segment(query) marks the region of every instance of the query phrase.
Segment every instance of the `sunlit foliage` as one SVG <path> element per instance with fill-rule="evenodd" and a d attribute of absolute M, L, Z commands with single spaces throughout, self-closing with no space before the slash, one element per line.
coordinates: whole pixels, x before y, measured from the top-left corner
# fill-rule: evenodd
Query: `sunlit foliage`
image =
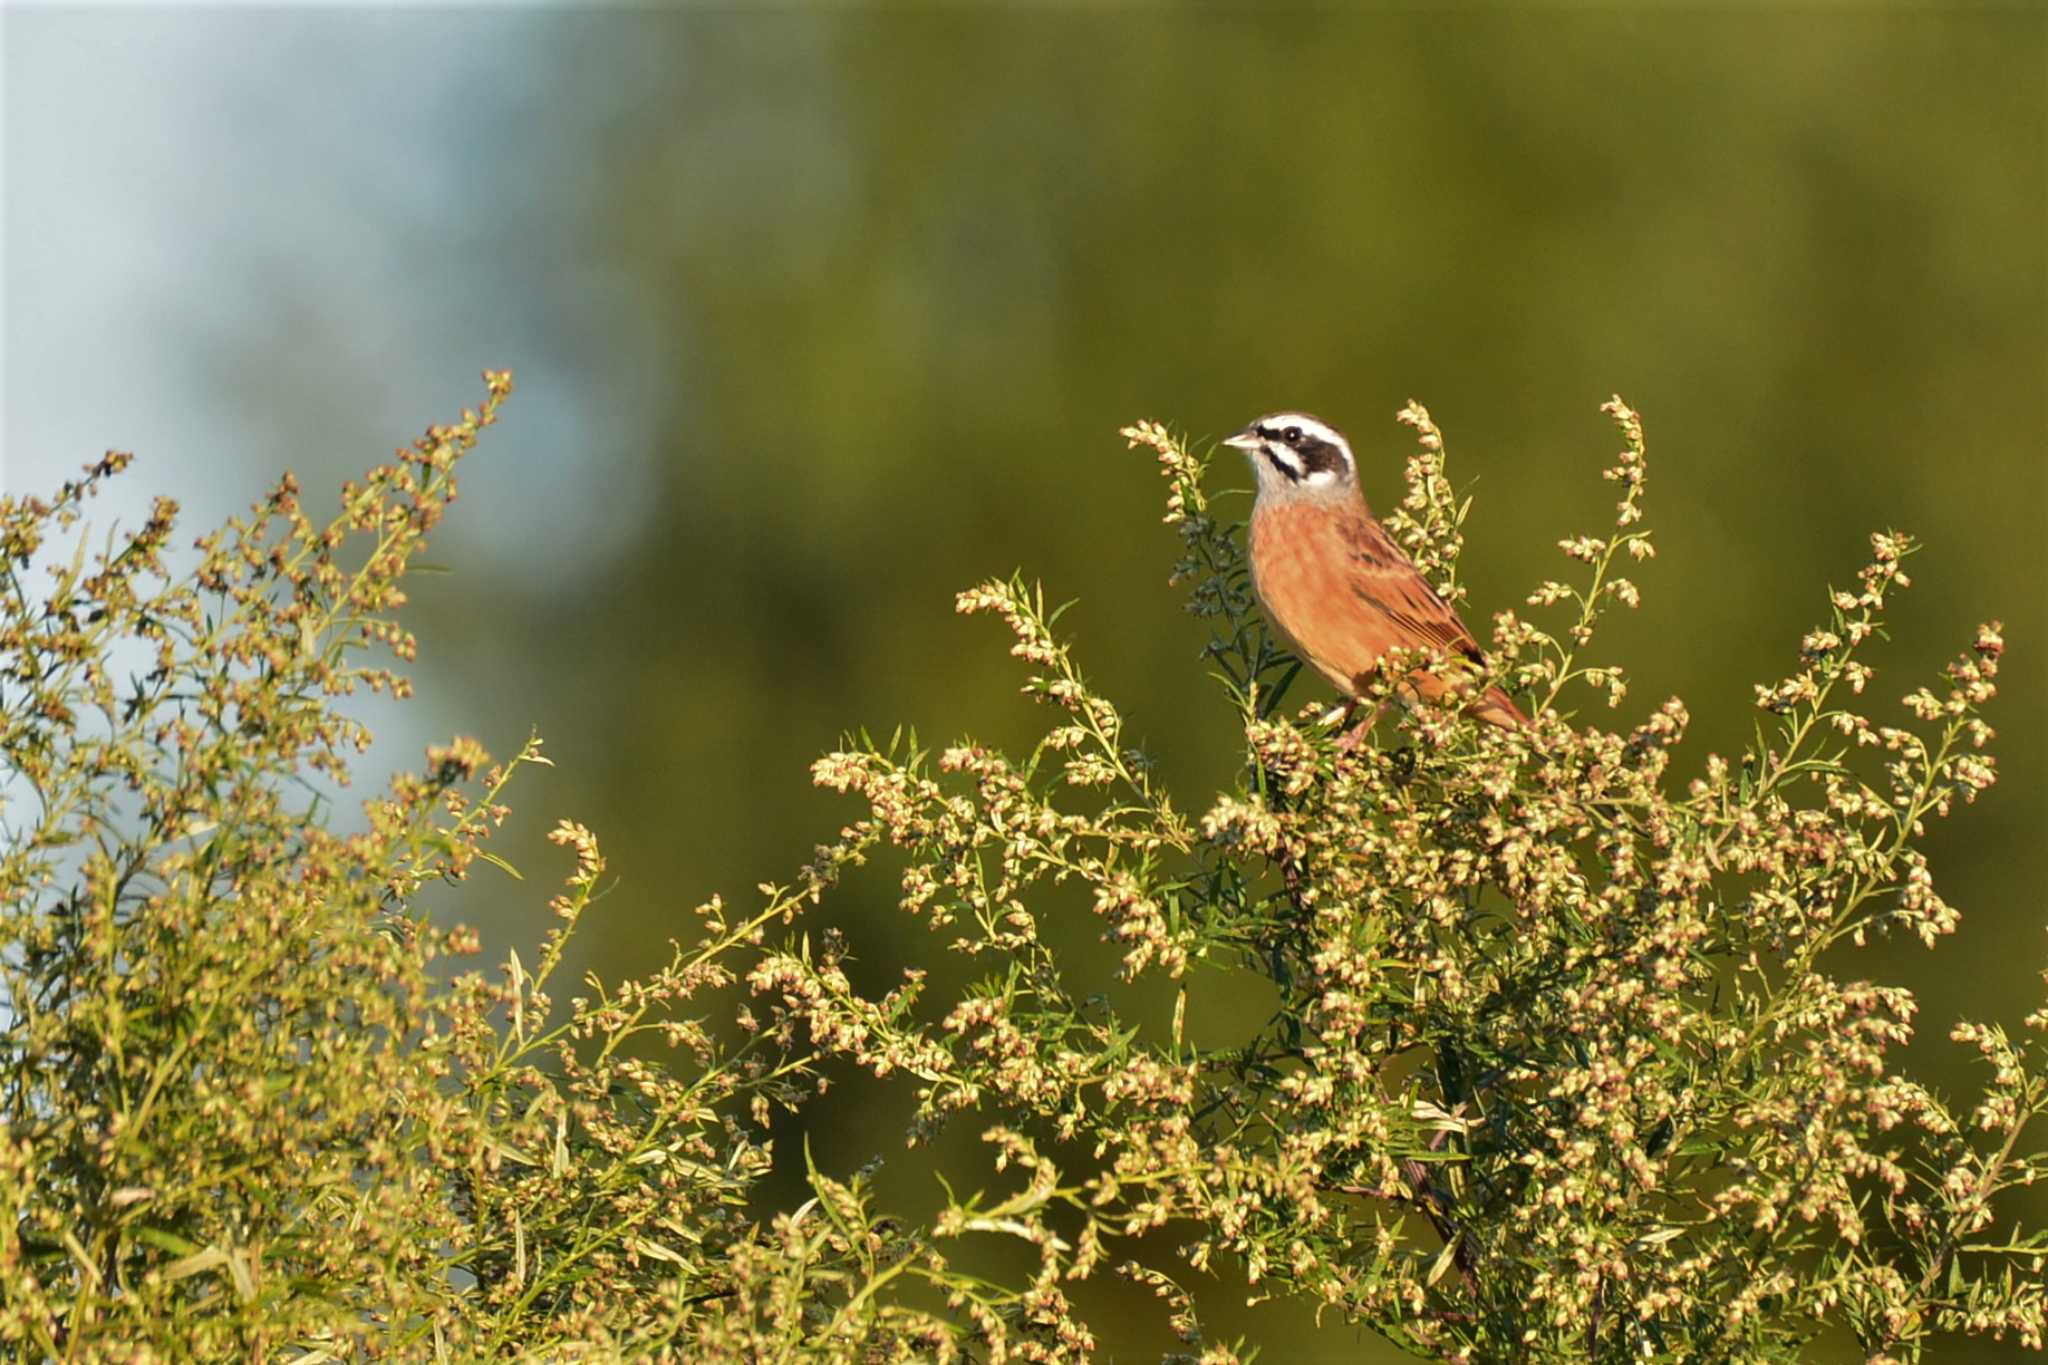
<path fill-rule="evenodd" d="M 432 884 L 478 871 L 513 772 L 458 738 L 367 806 L 362 832 L 336 833 L 311 778 L 340 783 L 368 734 L 338 703 L 358 688 L 405 690 L 365 649 L 409 657 L 401 578 L 455 493 L 454 470 L 511 388 L 494 373 L 487 402 L 347 489 L 336 520 L 310 521 L 290 480 L 175 569 L 168 501 L 131 535 L 51 554 L 120 455 L 50 499 L 0 503 L 0 741 L 7 759 L 0 977 L 0 1341 L 49 1359 L 652 1356 L 689 1360 L 1085 1360 L 1097 1347 L 1072 1286 L 1116 1274 L 1156 1292 L 1188 1358 L 1224 1363 L 1254 1349 L 1205 1337 L 1199 1308 L 1219 1295 L 1296 1297 L 1435 1360 L 1789 1360 L 1823 1330 L 1853 1333 L 1870 1360 L 1912 1361 L 1942 1332 L 2042 1341 L 2044 1237 L 2014 1227 L 1998 1196 L 2048 1171 L 2035 1121 L 2048 1111 L 2048 1013 L 1953 1030 L 1990 1068 L 1980 1096 L 1952 1105 L 1900 1070 L 1913 996 L 1855 974 L 1867 938 L 1898 932 L 1933 946 L 1957 924 L 1921 852 L 1926 824 L 1993 785 L 1986 722 L 2003 644 L 1995 623 L 1893 722 L 1875 716 L 1869 652 L 1914 546 L 1887 532 L 1780 680 L 1756 689 L 1757 739 L 1744 754 L 1679 762 L 1689 712 L 1674 698 L 1624 732 L 1595 723 L 1627 694 L 1623 669 L 1590 655 L 1603 614 L 1640 603 L 1625 567 L 1650 556 L 1642 422 L 1617 398 L 1614 524 L 1559 542 L 1576 569 L 1493 622 L 1491 671 L 1538 719 L 1504 731 L 1386 689 L 1349 714 L 1287 702 L 1295 672 L 1252 606 L 1238 532 L 1211 509 L 1207 460 L 1154 423 L 1124 433 L 1159 458 L 1191 609 L 1208 624 L 1218 708 L 1182 722 L 1242 731 L 1244 775 L 1232 791 L 1177 804 L 1082 671 L 1038 588 L 1017 577 L 961 593 L 961 612 L 999 616 L 1051 725 L 1032 752 L 851 743 L 814 770 L 862 809 L 795 879 L 742 913 L 713 898 L 659 971 L 556 999 L 566 945 L 606 882 L 594 836 L 568 821 L 550 836 L 575 856 L 546 941 L 484 974 L 445 966 L 482 945 L 425 914 Z M 972 1123 L 988 1159 L 949 1172 L 945 1210 L 923 1227 L 878 1209 L 864 1161 L 816 1131 L 798 1152 L 769 1140 L 774 1113 L 868 1076 L 914 1078 L 913 1145 Z M 854 863 L 891 866 L 903 905 L 973 967 L 959 992 L 916 970 L 878 999 L 855 987 L 843 937 L 803 923 Z M 1393 530 L 1452 601 L 1463 514 L 1429 413 L 1408 407 L 1419 444 Z M 1074 984 L 1100 975 L 1041 932 L 1073 899 L 1081 887 L 1131 999 Z M 1221 1047 L 1194 1025 L 1233 977 L 1262 984 L 1271 1014 Z M 974 1243 L 1022 1243 L 1037 1266 L 1009 1283 L 957 1265 Z M 775 1167 L 801 1174 L 809 1197 L 778 1208 Z M 1175 997 L 1169 1021 L 1135 1003 L 1154 979 Z"/>

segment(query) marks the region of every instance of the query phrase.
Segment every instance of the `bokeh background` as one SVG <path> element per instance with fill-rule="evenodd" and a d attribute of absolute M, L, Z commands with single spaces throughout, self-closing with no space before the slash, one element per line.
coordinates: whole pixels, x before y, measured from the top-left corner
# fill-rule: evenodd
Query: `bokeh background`
<path fill-rule="evenodd" d="M 109 516 L 171 491 L 198 527 L 246 503 L 285 465 L 322 491 L 479 395 L 483 365 L 516 369 L 521 391 L 464 480 L 464 498 L 415 591 L 421 698 L 385 712 L 365 783 L 455 730 L 507 753 L 538 728 L 559 766 L 523 784 L 504 850 L 533 880 L 472 885 L 452 906 L 499 948 L 533 939 L 559 858 L 538 835 L 563 814 L 596 827 L 621 878 L 579 965 L 614 974 L 648 967 L 698 899 L 786 875 L 848 812 L 807 788 L 806 764 L 853 727 L 1022 743 L 1038 731 L 996 627 L 952 616 L 953 590 L 1020 566 L 1065 598 L 1086 667 L 1126 708 L 1186 806 L 1233 780 L 1233 733 L 1194 655 L 1201 636 L 1168 587 L 1157 478 L 1114 432 L 1139 416 L 1215 437 L 1276 406 L 1310 408 L 1351 431 L 1375 502 L 1396 497 L 1407 440 L 1391 416 L 1410 395 L 1431 405 L 1476 496 L 1465 569 L 1481 619 L 1560 568 L 1556 538 L 1605 524 L 1613 493 L 1596 475 L 1615 441 L 1597 403 L 1618 390 L 1647 416 L 1659 557 L 1640 574 L 1646 604 L 1606 637 L 1635 680 L 1619 724 L 1677 693 L 1694 709 L 1694 760 L 1748 735 L 1750 684 L 1776 678 L 1882 526 L 1926 539 L 1878 676 L 1887 698 L 1928 677 L 1984 617 L 2008 624 L 1998 790 L 1936 834 L 1935 871 L 1967 918 L 1939 953 L 1879 946 L 1859 968 L 1922 991 L 1921 1065 L 1950 1089 L 1975 1083 L 1941 1039 L 1958 1013 L 2016 1015 L 2038 1001 L 2043 961 L 2048 499 L 2048 23 L 2041 8 L 1186 9 L 1124 8 L 686 11 L 9 8 L 5 15 L 5 487 L 43 489 L 110 445 L 141 453 Z M 842 1170 L 882 1153 L 901 1199 L 931 1190 L 889 1103 L 834 1099 L 818 1112 Z M 1264 1337 L 1270 1360 L 1366 1360 L 1380 1348 L 1218 1288 L 1210 1324 Z M 835 908 L 875 983 L 937 945 L 858 888 Z M 1106 1352 L 1141 1361 L 1170 1345 L 1158 1311 L 1102 1314 Z"/>

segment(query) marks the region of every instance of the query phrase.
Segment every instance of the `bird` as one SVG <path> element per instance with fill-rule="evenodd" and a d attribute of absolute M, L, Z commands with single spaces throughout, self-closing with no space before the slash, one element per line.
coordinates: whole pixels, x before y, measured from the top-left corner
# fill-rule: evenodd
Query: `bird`
<path fill-rule="evenodd" d="M 1280 412 L 1261 417 L 1222 443 L 1247 455 L 1257 477 L 1257 493 L 1249 524 L 1248 554 L 1254 588 L 1265 614 L 1293 652 L 1356 704 L 1389 650 L 1398 647 L 1438 651 L 1449 660 L 1468 660 L 1474 672 L 1485 667 L 1485 656 L 1469 629 L 1374 516 L 1361 491 L 1351 447 L 1340 431 L 1304 412 Z M 1499 687 L 1492 687 L 1465 709 L 1469 714 L 1504 729 L 1528 725 L 1528 718 Z M 1455 665 L 1436 671 L 1423 667 L 1408 674 L 1407 686 L 1428 701 L 1472 685 Z"/>

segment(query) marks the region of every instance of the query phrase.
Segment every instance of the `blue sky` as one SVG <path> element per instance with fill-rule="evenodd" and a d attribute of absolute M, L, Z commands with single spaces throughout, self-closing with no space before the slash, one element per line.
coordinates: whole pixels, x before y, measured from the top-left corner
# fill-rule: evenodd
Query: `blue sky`
<path fill-rule="evenodd" d="M 464 506 L 430 554 L 511 604 L 573 592 L 649 527 L 639 490 L 653 474 L 647 417 L 675 369 L 625 273 L 602 249 L 601 142 L 651 73 L 630 50 L 562 14 L 497 10 L 9 8 L 5 26 L 5 381 L 0 483 L 9 492 L 46 491 L 109 447 L 139 456 L 93 519 L 134 523 L 155 493 L 176 496 L 192 535 L 244 508 L 283 467 L 297 471 L 317 497 L 480 396 L 482 367 L 513 367 L 521 382 L 513 413 L 481 452 L 491 476 L 465 480 Z M 405 709 L 370 703 L 365 714 L 383 738 L 361 774 L 360 791 L 465 720 L 454 708 L 533 660 L 429 653 L 443 681 Z M 603 64 L 606 80 L 571 82 L 556 76 L 578 51 Z"/>
<path fill-rule="evenodd" d="M 663 368 L 628 277 L 597 246 L 599 139 L 635 88 L 631 54 L 605 49 L 605 82 L 579 82 L 570 101 L 550 67 L 579 39 L 562 15 L 498 11 L 72 9 L 11 10 L 6 19 L 6 395 L 0 478 L 11 492 L 46 488 L 109 446 L 136 450 L 139 464 L 113 505 L 127 515 L 158 491 L 178 495 L 194 528 L 244 506 L 279 468 L 292 466 L 318 490 L 363 467 L 478 395 L 485 364 L 519 371 L 518 421 L 491 443 L 492 479 L 471 481 L 479 502 L 452 538 L 481 574 L 541 591 L 591 568 L 635 533 L 633 482 L 648 475 L 640 413 Z"/>

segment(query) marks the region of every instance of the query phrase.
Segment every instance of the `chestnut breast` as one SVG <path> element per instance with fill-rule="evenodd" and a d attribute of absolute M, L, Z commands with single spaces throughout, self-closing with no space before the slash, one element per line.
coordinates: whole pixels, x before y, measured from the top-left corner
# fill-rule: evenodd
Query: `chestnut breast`
<path fill-rule="evenodd" d="M 1483 657 L 1469 632 L 1355 495 L 1350 497 L 1262 500 L 1251 521 L 1250 550 L 1255 590 L 1269 618 L 1300 656 L 1346 694 L 1355 694 L 1391 647 L 1430 648 L 1475 659 Z"/>

